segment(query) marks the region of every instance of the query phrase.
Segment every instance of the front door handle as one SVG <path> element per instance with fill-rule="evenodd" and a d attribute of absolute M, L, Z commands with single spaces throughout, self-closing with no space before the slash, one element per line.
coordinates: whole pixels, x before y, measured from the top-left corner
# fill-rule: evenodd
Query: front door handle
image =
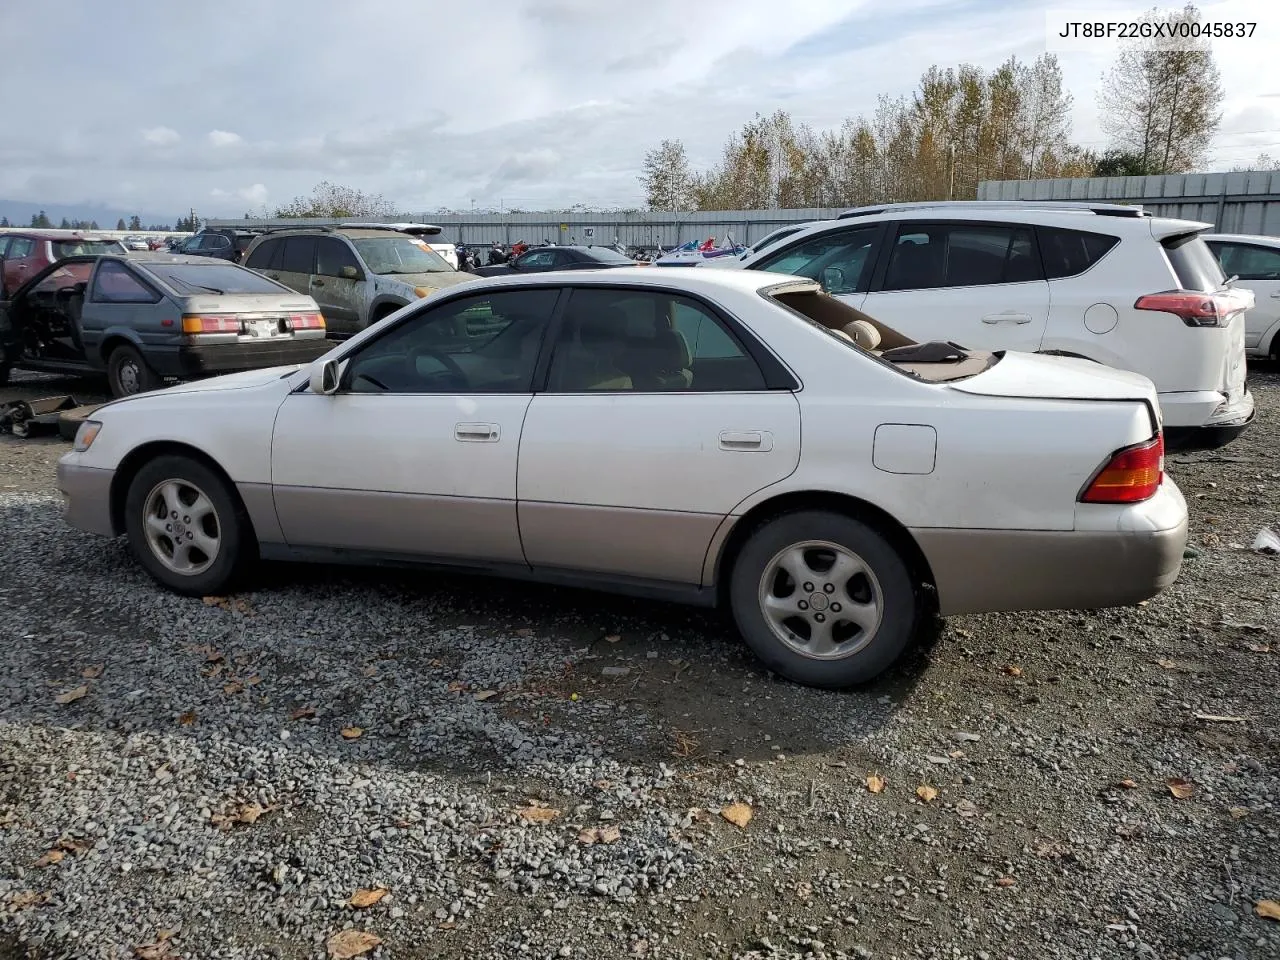
<path fill-rule="evenodd" d="M 1271 294 L 1270 297 L 1274 299 L 1280 299 L 1280 291 L 1276 291 Z"/>
<path fill-rule="evenodd" d="M 989 314 L 982 317 L 982 322 L 987 324 L 1006 323 L 1026 324 L 1031 322 L 1032 318 L 1029 314 L 1011 311 L 1002 313 Z"/>
<path fill-rule="evenodd" d="M 745 430 L 722 430 L 719 435 L 719 448 L 729 451 L 758 452 L 767 452 L 773 449 L 773 435 L 767 431 Z"/>
<path fill-rule="evenodd" d="M 500 431 L 497 424 L 485 423 L 457 423 L 455 427 L 454 435 L 456 440 L 467 442 L 496 442 L 500 436 Z"/>

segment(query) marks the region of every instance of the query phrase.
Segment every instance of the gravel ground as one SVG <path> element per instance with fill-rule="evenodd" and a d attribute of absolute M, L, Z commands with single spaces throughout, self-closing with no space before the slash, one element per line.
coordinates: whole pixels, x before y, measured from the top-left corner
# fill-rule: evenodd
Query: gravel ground
<path fill-rule="evenodd" d="M 1194 555 L 1173 589 L 1135 609 L 955 618 L 940 624 L 902 664 L 874 686 L 840 695 L 798 688 L 766 675 L 715 614 L 579 592 L 474 579 L 314 567 L 267 568 L 256 591 L 204 601 L 165 594 L 143 577 L 122 546 L 64 529 L 52 476 L 61 441 L 0 439 L 0 721 L 0 957 L 320 958 L 381 938 L 370 957 L 948 958 L 1280 958 L 1280 923 L 1256 915 L 1256 901 L 1280 898 L 1280 702 L 1280 561 L 1246 549 L 1260 526 L 1280 524 L 1280 374 L 1264 367 L 1251 376 L 1261 410 L 1255 428 L 1222 452 L 1173 456 L 1170 469 L 1192 502 Z M 91 395 L 95 385 L 28 378 L 0 396 Z"/>

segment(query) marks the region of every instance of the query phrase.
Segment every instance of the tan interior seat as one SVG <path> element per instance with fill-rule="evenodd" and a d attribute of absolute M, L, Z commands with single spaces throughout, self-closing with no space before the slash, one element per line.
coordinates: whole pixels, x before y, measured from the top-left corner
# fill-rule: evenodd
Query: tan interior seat
<path fill-rule="evenodd" d="M 868 351 L 876 351 L 880 346 L 882 339 L 879 330 L 869 322 L 864 320 L 854 320 L 848 324 L 840 331 L 851 339 L 860 347 Z"/>

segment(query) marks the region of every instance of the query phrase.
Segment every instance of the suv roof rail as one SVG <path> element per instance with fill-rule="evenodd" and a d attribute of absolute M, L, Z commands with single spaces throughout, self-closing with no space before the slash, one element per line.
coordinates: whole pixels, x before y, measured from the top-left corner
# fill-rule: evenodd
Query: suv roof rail
<path fill-rule="evenodd" d="M 308 231 L 313 230 L 327 232 L 333 232 L 335 228 L 327 225 L 298 225 L 294 226 L 282 226 L 262 228 L 260 232 L 264 234 L 272 234 L 281 232 L 296 231 Z"/>
<path fill-rule="evenodd" d="M 891 203 L 853 208 L 840 213 L 836 219 L 846 219 L 879 214 L 898 210 L 953 209 L 1028 209 L 1067 210 L 1092 213 L 1099 216 L 1130 217 L 1150 217 L 1141 205 L 1094 203 L 1087 201 L 989 200 L 966 200 L 962 201 L 928 201 Z"/>
<path fill-rule="evenodd" d="M 430 224 L 401 222 L 399 223 L 363 222 L 340 223 L 339 228 L 346 229 L 364 229 L 385 230 L 405 233 L 413 235 L 422 235 L 435 236 L 443 232 L 443 228 L 439 226 Z"/>

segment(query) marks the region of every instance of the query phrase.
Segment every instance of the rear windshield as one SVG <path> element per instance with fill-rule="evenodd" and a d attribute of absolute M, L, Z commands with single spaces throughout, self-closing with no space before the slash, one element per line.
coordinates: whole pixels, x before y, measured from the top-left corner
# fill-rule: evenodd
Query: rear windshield
<path fill-rule="evenodd" d="M 74 256 L 87 255 L 117 255 L 126 253 L 126 248 L 117 241 L 101 239 L 99 240 L 68 240 L 52 242 L 55 259 L 61 259 Z"/>
<path fill-rule="evenodd" d="M 144 268 L 183 296 L 201 293 L 232 294 L 279 294 L 288 292 L 285 288 L 252 271 L 224 263 L 196 264 L 142 261 Z"/>
<path fill-rule="evenodd" d="M 1226 278 L 1216 258 L 1198 232 L 1167 238 L 1161 242 L 1182 290 L 1213 291 L 1223 286 Z"/>

